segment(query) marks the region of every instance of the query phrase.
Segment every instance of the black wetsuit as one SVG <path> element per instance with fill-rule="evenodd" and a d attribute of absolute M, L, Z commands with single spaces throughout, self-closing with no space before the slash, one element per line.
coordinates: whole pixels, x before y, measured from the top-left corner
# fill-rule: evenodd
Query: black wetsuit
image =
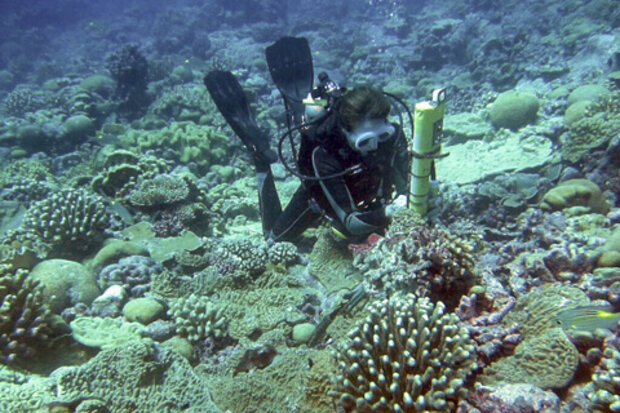
<path fill-rule="evenodd" d="M 336 116 L 332 114 L 302 133 L 302 141 L 298 157 L 299 171 L 304 175 L 318 177 L 331 175 L 359 165 L 355 171 L 340 177 L 316 181 L 306 180 L 300 186 L 285 209 L 280 213 L 273 208 L 279 208 L 279 202 L 268 202 L 274 194 L 265 198 L 262 204 L 263 219 L 267 216 L 273 217 L 273 223 L 268 223 L 268 238 L 277 241 L 290 241 L 302 234 L 306 228 L 317 225 L 321 218 L 327 218 L 335 228 L 352 239 L 365 237 L 371 233 L 382 230 L 390 222 L 385 213 L 385 203 L 391 199 L 394 189 L 399 195 L 407 192 L 407 175 L 409 170 L 406 140 L 399 129 L 390 139 L 379 144 L 378 149 L 366 155 L 362 155 L 350 148 L 345 137 L 337 123 Z M 264 210 L 272 207 L 271 213 Z"/>

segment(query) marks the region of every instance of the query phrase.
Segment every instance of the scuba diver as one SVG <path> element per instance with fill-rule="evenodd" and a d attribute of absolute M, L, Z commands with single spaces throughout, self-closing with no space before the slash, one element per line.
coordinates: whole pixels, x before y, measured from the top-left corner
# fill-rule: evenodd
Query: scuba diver
<path fill-rule="evenodd" d="M 306 38 L 283 37 L 266 49 L 267 62 L 271 75 L 283 98 L 287 113 L 288 130 L 279 141 L 278 154 L 270 148 L 268 135 L 258 127 L 249 107 L 248 101 L 238 81 L 230 72 L 217 70 L 209 72 L 204 79 L 205 85 L 218 109 L 232 129 L 250 151 L 256 170 L 260 210 L 264 235 L 268 242 L 293 241 L 308 228 L 318 225 L 324 218 L 330 223 L 334 232 L 351 241 L 364 239 L 373 232 L 380 232 L 388 225 L 395 210 L 394 195 L 406 195 L 408 190 L 409 156 L 406 138 L 400 125 L 388 121 L 392 106 L 390 97 L 406 108 L 405 104 L 393 96 L 368 86 L 348 90 L 340 87 L 323 72 L 319 76 L 319 85 L 313 89 L 313 68 L 310 50 Z M 270 165 L 278 160 L 278 155 L 287 170 L 300 178 L 301 184 L 284 210 L 281 206 Z M 289 166 L 282 155 L 282 143 L 287 137 L 296 155 L 296 168 Z M 301 134 L 300 148 L 296 151 L 293 132 Z"/>

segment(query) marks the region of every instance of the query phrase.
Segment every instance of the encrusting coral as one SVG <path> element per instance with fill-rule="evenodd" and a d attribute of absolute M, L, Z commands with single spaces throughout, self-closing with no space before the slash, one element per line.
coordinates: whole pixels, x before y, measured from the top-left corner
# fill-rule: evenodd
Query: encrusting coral
<path fill-rule="evenodd" d="M 338 352 L 340 373 L 335 380 L 335 389 L 332 393 L 338 407 L 347 412 L 448 412 L 453 411 L 459 398 L 465 396 L 464 382 L 475 366 L 474 344 L 467 330 L 459 324 L 458 316 L 444 313 L 445 307 L 441 302 L 434 304 L 427 298 L 416 298 L 412 293 L 373 302 L 368 309 L 369 315 L 360 326 L 349 333 L 350 342 Z"/>
<path fill-rule="evenodd" d="M 87 363 L 79 367 L 67 367 L 59 369 L 52 374 L 54 394 L 53 399 L 57 401 L 72 401 L 79 407 L 74 411 L 85 412 L 167 412 L 196 411 L 214 413 L 219 411 L 211 400 L 210 393 L 204 380 L 194 373 L 188 362 L 175 352 L 145 343 L 134 343 L 127 345 L 104 350 Z M 88 403 L 94 403 L 93 408 Z"/>

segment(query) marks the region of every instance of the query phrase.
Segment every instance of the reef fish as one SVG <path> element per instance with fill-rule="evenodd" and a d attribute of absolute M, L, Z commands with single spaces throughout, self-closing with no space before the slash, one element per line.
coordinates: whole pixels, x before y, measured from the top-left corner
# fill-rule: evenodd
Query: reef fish
<path fill-rule="evenodd" d="M 568 308 L 557 313 L 556 318 L 559 325 L 566 331 L 592 331 L 598 329 L 615 329 L 620 321 L 620 313 L 613 313 L 613 308 L 609 306 L 580 306 L 578 307 Z"/>

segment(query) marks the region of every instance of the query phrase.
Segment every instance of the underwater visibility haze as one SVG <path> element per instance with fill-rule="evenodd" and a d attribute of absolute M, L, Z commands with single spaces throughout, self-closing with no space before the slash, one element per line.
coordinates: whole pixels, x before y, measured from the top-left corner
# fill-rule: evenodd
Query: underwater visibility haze
<path fill-rule="evenodd" d="M 242 0 L 0 1 L 0 412 L 83 413 L 176 412 L 241 413 L 449 412 L 468 413 L 620 413 L 620 8 L 616 0 L 445 0 L 377 0 L 311 1 Z"/>

